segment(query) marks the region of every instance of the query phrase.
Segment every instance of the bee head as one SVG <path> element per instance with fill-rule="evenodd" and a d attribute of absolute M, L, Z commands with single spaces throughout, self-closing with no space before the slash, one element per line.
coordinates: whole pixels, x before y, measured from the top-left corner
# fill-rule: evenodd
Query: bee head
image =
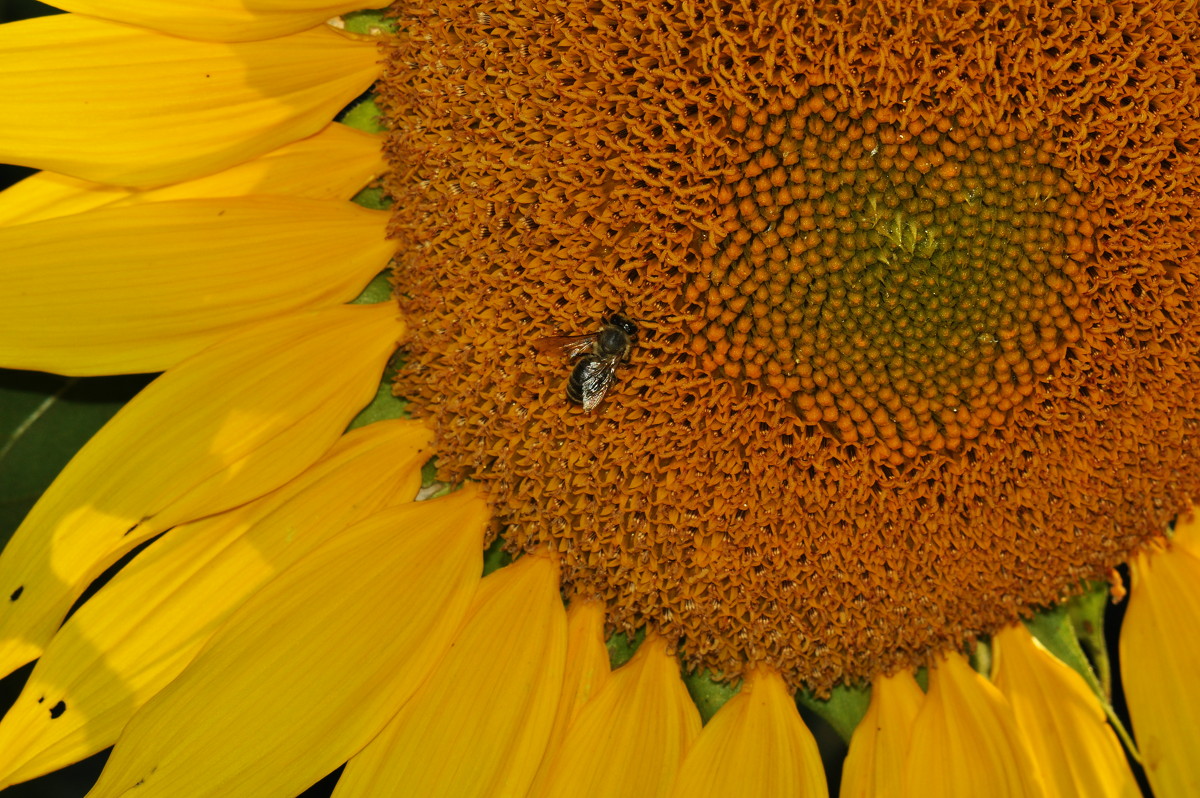
<path fill-rule="evenodd" d="M 611 317 L 606 323 L 619 329 L 631 338 L 636 338 L 638 330 L 636 326 L 633 322 L 618 314 Z"/>

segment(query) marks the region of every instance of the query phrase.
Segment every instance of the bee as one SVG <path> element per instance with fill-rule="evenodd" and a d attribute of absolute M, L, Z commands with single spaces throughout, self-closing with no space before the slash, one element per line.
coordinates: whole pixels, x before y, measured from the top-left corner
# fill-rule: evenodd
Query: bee
<path fill-rule="evenodd" d="M 627 360 L 637 339 L 638 329 L 631 321 L 620 315 L 614 315 L 604 321 L 598 332 L 575 336 L 552 337 L 536 340 L 533 345 L 540 351 L 565 353 L 574 365 L 566 387 L 567 398 L 589 412 L 597 407 L 614 381 L 617 367 Z"/>

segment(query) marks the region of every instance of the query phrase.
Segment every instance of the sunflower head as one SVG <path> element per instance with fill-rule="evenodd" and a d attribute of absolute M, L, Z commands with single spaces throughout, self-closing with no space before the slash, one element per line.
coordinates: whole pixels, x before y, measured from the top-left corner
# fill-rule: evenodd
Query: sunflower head
<path fill-rule="evenodd" d="M 2 364 L 77 375 L 162 372 L 85 446 L 37 502 L 0 557 L 0 674 L 39 659 L 0 725 L 0 789 L 116 745 L 90 795 L 297 794 L 329 773 L 346 794 L 825 795 L 823 755 L 795 709 L 815 706 L 850 742 L 841 794 L 961 795 L 984 784 L 1004 794 L 1138 795 L 1118 734 L 1159 795 L 1189 794 L 1196 781 L 1196 636 L 1200 618 L 1200 526 L 1182 514 L 1198 491 L 1197 329 L 1197 10 L 1189 4 L 929 3 L 900 8 L 822 2 L 801 7 L 442 0 L 414 9 L 396 3 L 383 88 L 392 133 L 380 138 L 327 122 L 376 119 L 371 101 L 344 108 L 376 79 L 377 42 L 329 29 L 381 30 L 378 16 L 303 3 L 271 10 L 72 0 L 82 12 L 0 29 L 0 158 L 49 169 L 0 194 Z M 1107 666 L 1100 634 L 1104 585 L 1070 610 L 1060 605 L 1088 581 L 1112 577 L 1122 561 L 1132 577 L 1121 639 L 1121 676 L 1142 756 L 1106 701 Z M 380 418 L 405 406 L 375 390 L 400 337 L 410 346 L 396 385 L 423 420 Z M 383 140 L 395 209 L 369 211 L 345 201 L 382 169 Z M 478 482 L 461 490 L 416 491 L 435 444 L 443 478 Z M 401 315 L 387 288 L 389 218 Z M 73 382 L 23 420 L 0 458 Z M 930 665 L 924 690 L 910 669 Z"/>
<path fill-rule="evenodd" d="M 414 321 L 410 360 L 396 386 L 438 430 L 443 475 L 485 484 L 513 551 L 549 544 L 561 553 L 567 593 L 605 601 L 613 628 L 661 630 L 689 662 L 733 677 L 762 662 L 815 689 L 920 663 L 1103 578 L 1198 491 L 1195 464 L 1196 278 L 1177 258 L 1197 248 L 1175 196 L 1143 193 L 1168 181 L 1175 155 L 1165 132 L 1180 112 L 1149 97 L 1189 70 L 1173 27 L 1126 9 L 1108 22 L 1125 33 L 1082 39 L 1068 17 L 1050 11 L 1037 31 L 1019 23 L 1023 10 L 976 7 L 894 17 L 863 9 L 829 29 L 817 13 L 781 19 L 733 7 L 653 6 L 609 17 L 591 7 L 446 3 L 403 11 L 384 94 L 393 126 L 388 148 L 398 204 L 391 229 L 402 244 L 397 283 L 404 313 Z M 587 413 L 565 399 L 572 360 L 534 347 L 539 338 L 594 333 L 616 312 L 638 321 L 640 337 L 597 410 Z M 1148 37 L 1156 57 L 1127 58 L 1127 37 Z"/>

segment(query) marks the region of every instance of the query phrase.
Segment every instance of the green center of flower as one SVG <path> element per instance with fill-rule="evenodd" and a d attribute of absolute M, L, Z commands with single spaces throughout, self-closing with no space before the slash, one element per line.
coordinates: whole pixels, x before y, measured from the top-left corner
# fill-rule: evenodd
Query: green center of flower
<path fill-rule="evenodd" d="M 703 305 L 703 325 L 694 329 L 693 350 L 718 372 L 760 386 L 789 399 L 799 417 L 848 443 L 861 442 L 897 462 L 928 449 L 953 449 L 1003 420 L 1066 355 L 1068 345 L 1078 340 L 1076 268 L 1070 254 L 1090 245 L 1079 196 L 1056 169 L 1049 148 L 1007 131 L 984 135 L 943 117 L 929 123 L 889 124 L 885 115 L 839 113 L 820 90 L 804 101 L 784 100 L 775 111 L 731 118 L 741 146 L 735 176 L 720 189 L 725 236 L 705 242 L 708 270 L 695 282 L 690 295 Z"/>

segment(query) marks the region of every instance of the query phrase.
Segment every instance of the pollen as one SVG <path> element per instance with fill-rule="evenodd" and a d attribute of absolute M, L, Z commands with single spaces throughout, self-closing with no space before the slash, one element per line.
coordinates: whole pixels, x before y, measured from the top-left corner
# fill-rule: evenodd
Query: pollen
<path fill-rule="evenodd" d="M 916 665 L 1103 580 L 1200 493 L 1200 232 L 1195 209 L 1200 190 L 1196 9 L 1113 3 L 939 3 L 897 11 L 820 2 L 790 15 L 739 4 L 446 0 L 399 6 L 384 86 L 397 297 L 412 330 L 395 388 L 438 434 L 440 476 L 480 482 L 494 506 L 496 529 L 514 555 L 548 545 L 559 553 L 564 595 L 604 601 L 610 630 L 652 629 L 668 639 L 687 665 L 735 678 L 762 663 L 816 692 Z M 596 335 L 617 314 L 638 328 L 627 358 L 615 359 L 600 403 L 589 413 L 566 396 L 580 350 L 599 369 L 598 350 L 551 346 L 551 339 Z"/>

